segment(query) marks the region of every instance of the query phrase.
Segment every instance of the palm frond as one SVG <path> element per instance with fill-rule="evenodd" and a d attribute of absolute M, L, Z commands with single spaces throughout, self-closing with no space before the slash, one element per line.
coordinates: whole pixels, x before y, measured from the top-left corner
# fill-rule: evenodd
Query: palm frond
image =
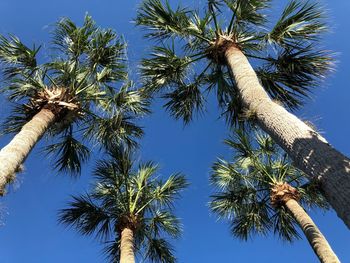
<path fill-rule="evenodd" d="M 212 200 L 210 203 L 210 206 L 213 212 L 215 212 L 219 217 L 219 218 L 231 220 L 241 213 L 243 208 L 256 201 L 256 197 L 257 191 L 251 187 L 246 185 L 240 185 L 235 187 L 235 190 L 232 190 L 232 185 L 226 189 L 220 191 L 220 192 L 216 193 L 211 196 Z"/>
<path fill-rule="evenodd" d="M 217 160 L 212 166 L 212 173 L 210 177 L 210 182 L 214 185 L 220 189 L 225 189 L 234 184 L 237 180 L 239 174 L 234 168 L 231 164 L 224 160 L 220 159 Z"/>
<path fill-rule="evenodd" d="M 269 230 L 270 230 L 271 226 L 271 222 L 269 217 L 268 210 L 265 203 L 261 203 L 257 202 L 258 203 L 247 204 L 243 207 L 240 208 L 239 213 L 235 217 L 232 222 L 231 229 L 233 235 L 243 240 L 246 240 L 253 235 L 259 234 L 266 235 Z"/>
<path fill-rule="evenodd" d="M 264 133 L 257 133 L 255 134 L 256 138 L 256 141 L 258 146 L 257 151 L 264 155 L 272 155 L 278 152 L 277 146 L 276 144 L 271 137 Z"/>
<path fill-rule="evenodd" d="M 95 31 L 97 29 L 95 23 L 89 15 L 86 15 L 82 27 L 78 27 L 73 21 L 68 18 L 63 18 L 55 24 L 55 28 L 53 32 L 52 41 L 53 45 L 66 55 L 71 59 L 78 59 L 80 55 L 86 51 L 89 44 L 89 38 Z"/>
<path fill-rule="evenodd" d="M 59 222 L 68 226 L 71 226 L 77 229 L 81 234 L 86 235 L 90 235 L 95 234 L 99 238 L 108 238 L 111 230 L 111 219 L 108 213 L 102 209 L 94 203 L 90 196 L 86 195 L 86 196 L 73 197 L 73 201 L 68 204 L 69 208 L 60 210 L 59 213 Z"/>
<path fill-rule="evenodd" d="M 183 175 L 179 173 L 176 173 L 172 175 L 165 181 L 158 181 L 158 185 L 153 194 L 154 196 L 154 200 L 167 207 L 171 207 L 174 199 L 175 199 L 180 196 L 180 192 L 184 190 L 188 185 L 188 183 L 184 175 Z"/>
<path fill-rule="evenodd" d="M 239 129 L 235 130 L 234 134 L 231 138 L 224 140 L 224 143 L 230 147 L 230 148 L 236 152 L 236 156 L 240 158 L 250 157 L 253 155 L 253 151 L 254 149 L 247 133 L 246 133 L 242 130 Z"/>
<path fill-rule="evenodd" d="M 120 145 L 125 144 L 131 147 L 136 147 L 137 143 L 136 139 L 143 137 L 143 132 L 142 128 L 138 126 L 133 122 L 133 118 L 127 114 L 126 115 L 121 112 L 115 112 L 112 116 L 102 117 L 96 115 L 91 117 L 93 121 L 88 122 L 89 126 L 86 127 L 84 134 L 85 138 L 91 138 L 102 144 L 106 149 L 116 146 Z"/>
<path fill-rule="evenodd" d="M 163 211 L 157 210 L 152 217 L 148 220 L 147 224 L 150 230 L 149 231 L 155 236 L 162 236 L 164 233 L 174 238 L 179 238 L 181 234 L 182 227 L 181 226 L 180 220 L 178 218 L 168 211 Z"/>
<path fill-rule="evenodd" d="M 103 253 L 105 254 L 106 258 L 107 261 L 111 263 L 119 263 L 120 255 L 120 240 L 121 239 L 117 238 L 113 241 L 109 241 L 104 244 Z"/>
<path fill-rule="evenodd" d="M 118 176 L 128 176 L 128 174 L 132 173 L 132 168 L 134 163 L 132 159 L 132 153 L 129 148 L 121 146 L 117 147 L 109 148 L 108 153 L 109 158 L 105 160 L 98 161 L 94 170 L 94 174 L 98 181 L 107 182 L 116 180 Z"/>
<path fill-rule="evenodd" d="M 141 65 L 141 72 L 145 88 L 147 91 L 152 92 L 159 91 L 160 89 L 165 87 L 173 82 L 179 82 L 186 78 L 187 72 L 187 67 L 190 61 L 190 57 L 180 57 L 175 54 L 174 46 L 165 47 L 167 46 L 155 46 L 152 52 L 150 58 L 142 60 Z"/>
<path fill-rule="evenodd" d="M 148 245 L 145 256 L 147 258 L 152 262 L 157 263 L 174 263 L 176 262 L 176 258 L 173 254 L 173 249 L 169 242 L 168 242 L 164 239 L 159 239 L 151 238 L 153 239 L 148 239 Z"/>
<path fill-rule="evenodd" d="M 197 12 L 179 7 L 174 9 L 167 1 L 155 0 L 146 0 L 140 8 L 137 19 L 138 24 L 144 27 L 148 32 L 147 36 L 160 40 L 166 48 L 158 47 L 151 57 L 142 61 L 142 69 L 145 86 L 153 93 L 170 89 L 164 99 L 168 99 L 168 108 L 173 116 L 190 121 L 192 117 L 190 107 L 198 106 L 199 93 L 194 97 L 194 101 L 190 102 L 190 98 L 182 104 L 174 102 L 173 97 L 179 97 L 184 84 L 195 83 L 201 86 L 208 86 L 208 91 L 217 86 L 217 96 L 222 115 L 230 126 L 244 127 L 246 122 L 254 120 L 245 116 L 241 99 L 235 87 L 234 76 L 228 74 L 227 70 L 213 70 L 208 74 L 196 74 L 195 71 L 206 71 L 208 63 L 197 63 L 198 60 L 207 60 L 221 68 L 228 67 L 225 59 L 218 60 L 212 51 L 223 52 L 213 44 L 220 38 L 229 39 L 249 57 L 260 60 L 267 63 L 258 62 L 257 74 L 266 90 L 271 97 L 293 110 L 299 108 L 313 87 L 319 86 L 319 81 L 331 67 L 332 59 L 329 52 L 314 48 L 318 45 L 320 34 L 327 29 L 323 21 L 324 13 L 318 4 L 299 0 L 291 0 L 270 33 L 266 33 L 268 24 L 265 10 L 270 7 L 270 0 L 209 0 L 205 12 Z M 221 20 L 229 20 L 228 27 L 224 29 Z M 179 45 L 177 51 L 181 56 L 175 55 L 174 44 Z M 168 43 L 172 44 L 172 48 L 167 48 Z"/>
<path fill-rule="evenodd" d="M 304 207 L 311 209 L 315 208 L 319 208 L 324 210 L 328 210 L 330 209 L 330 205 L 329 204 L 326 200 L 317 182 L 313 181 L 311 181 L 302 185 L 298 190 L 301 194 L 302 197 L 300 202 L 304 205 Z"/>
<path fill-rule="evenodd" d="M 280 207 L 275 214 L 271 219 L 274 225 L 274 233 L 280 237 L 283 240 L 290 242 L 294 241 L 296 239 L 300 239 L 301 237 L 297 229 L 297 224 L 295 220 L 291 214 L 283 207 Z"/>
<path fill-rule="evenodd" d="M 125 80 L 127 76 L 125 66 L 125 60 L 124 55 L 125 49 L 125 45 L 118 37 L 114 31 L 110 29 L 104 30 L 99 29 L 93 34 L 93 38 L 89 42 L 89 44 L 86 51 L 87 55 L 88 63 L 91 68 L 91 70 L 96 72 L 98 82 L 105 83 L 109 83 L 115 81 Z"/>
<path fill-rule="evenodd" d="M 300 46 L 300 42 L 307 40 L 314 40 L 318 39 L 321 33 L 327 30 L 327 27 L 323 20 L 325 16 L 323 9 L 318 3 L 312 3 L 308 1 L 292 0 L 285 8 L 280 18 L 277 22 L 274 27 L 268 35 L 267 39 L 271 42 L 280 45 L 284 47 L 296 47 Z"/>
<path fill-rule="evenodd" d="M 3 73 L 6 79 L 11 79 L 17 76 L 30 76 L 37 68 L 37 61 L 36 56 L 39 50 L 40 50 L 40 46 L 38 47 L 33 46 L 32 50 L 20 41 L 20 39 L 13 35 L 10 35 L 7 39 L 4 35 L 0 35 L 0 62 L 2 63 Z"/>
<path fill-rule="evenodd" d="M 112 262 L 119 262 L 121 232 L 127 227 L 133 231 L 135 252 L 140 254 L 152 262 L 175 262 L 171 245 L 163 237 L 179 238 L 181 231 L 181 225 L 179 219 L 173 214 L 172 207 L 176 198 L 180 195 L 180 191 L 188 185 L 186 179 L 181 174 L 174 174 L 164 181 L 153 175 L 157 172 L 157 165 L 151 162 L 140 164 L 139 168 L 135 170 L 131 149 L 120 146 L 112 148 L 108 152 L 109 158 L 98 161 L 94 173 L 96 181 L 93 185 L 91 192 L 83 196 L 73 197 L 67 208 L 60 211 L 59 218 L 60 222 L 75 228 L 84 235 L 93 235 L 104 240 L 113 240 L 105 243 L 105 253 Z"/>
<path fill-rule="evenodd" d="M 169 101 L 163 106 L 170 111 L 171 115 L 176 119 L 182 119 L 186 125 L 192 120 L 195 114 L 199 114 L 203 112 L 204 108 L 204 104 L 205 100 L 201 92 L 199 84 L 193 83 L 187 84 L 183 83 L 178 85 L 178 86 L 175 90 L 164 95 L 164 97 Z"/>
<path fill-rule="evenodd" d="M 148 162 L 140 164 L 135 176 L 135 181 L 139 190 L 147 184 L 158 170 L 158 165 L 152 162 Z"/>
<path fill-rule="evenodd" d="M 190 11 L 185 8 L 179 6 L 175 9 L 172 9 L 168 1 L 165 0 L 164 3 L 160 0 L 145 0 L 139 8 L 137 13 L 136 24 L 146 27 L 148 32 L 145 37 L 158 38 L 167 38 L 175 35 L 184 36 L 188 35 L 187 32 L 191 24 L 189 19 L 187 15 Z"/>
<path fill-rule="evenodd" d="M 256 25 L 262 25 L 266 23 L 266 19 L 264 14 L 261 11 L 269 7 L 270 0 L 265 0 L 261 1 L 257 0 L 224 0 L 225 4 L 230 8 L 233 14 L 233 20 L 236 26 L 239 25 L 241 26 L 245 24 L 250 23 Z M 232 33 L 236 29 L 232 26 L 228 26 L 228 34 Z M 233 21 L 232 24 L 233 26 Z"/>
<path fill-rule="evenodd" d="M 309 45 L 303 48 L 293 49 L 285 49 L 280 52 L 276 58 L 269 57 L 269 63 L 265 63 L 263 67 L 257 70 L 257 74 L 261 81 L 263 86 L 270 95 L 273 98 L 280 101 L 290 108 L 297 108 L 302 102 L 302 98 L 308 96 L 313 87 L 319 87 L 321 80 L 333 69 L 333 60 L 332 55 L 329 51 L 319 50 L 311 45 Z"/>
<path fill-rule="evenodd" d="M 149 97 L 147 93 L 144 89 L 136 89 L 132 81 L 129 81 L 124 84 L 118 92 L 114 93 L 110 96 L 107 101 L 107 105 L 105 105 L 105 110 L 112 112 L 116 110 L 121 112 L 134 114 L 136 116 L 142 116 L 150 113 L 150 108 L 149 110 L 150 102 Z"/>
<path fill-rule="evenodd" d="M 27 123 L 36 113 L 36 109 L 34 109 L 26 105 L 16 103 L 12 108 L 11 114 L 1 123 L 1 130 L 0 134 L 6 134 L 17 133 L 22 129 L 23 125 Z"/>
<path fill-rule="evenodd" d="M 55 158 L 54 164 L 54 168 L 61 172 L 67 172 L 73 175 L 80 175 L 81 171 L 82 163 L 86 162 L 90 156 L 90 152 L 89 148 L 84 145 L 76 139 L 74 138 L 72 134 L 68 133 L 62 137 L 60 142 L 47 146 L 45 150 L 48 154 L 54 154 Z"/>

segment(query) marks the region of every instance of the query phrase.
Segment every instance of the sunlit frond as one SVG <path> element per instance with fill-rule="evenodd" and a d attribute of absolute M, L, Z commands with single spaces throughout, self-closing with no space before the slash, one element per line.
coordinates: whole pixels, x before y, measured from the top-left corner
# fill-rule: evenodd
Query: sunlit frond
<path fill-rule="evenodd" d="M 187 31 L 191 24 L 188 15 L 189 11 L 185 8 L 179 7 L 174 10 L 171 7 L 169 2 L 166 0 L 164 4 L 161 0 L 151 0 L 147 1 L 144 1 L 140 7 L 139 6 L 136 22 L 137 25 L 141 25 L 147 28 L 148 33 L 146 35 L 147 37 L 158 38 L 166 38 L 175 35 L 184 36 L 188 35 Z"/>
<path fill-rule="evenodd" d="M 40 46 L 38 47 L 33 46 L 32 50 L 20 41 L 20 39 L 13 35 L 10 35 L 7 39 L 4 35 L 0 35 L 0 63 L 2 64 L 3 72 L 5 79 L 11 79 L 19 75 L 22 76 L 29 76 L 34 73 L 37 68 L 37 61 L 36 56 L 39 50 L 40 50 Z"/>
<path fill-rule="evenodd" d="M 306 40 L 314 40 L 318 38 L 320 34 L 327 30 L 327 27 L 323 20 L 325 16 L 324 12 L 320 4 L 307 1 L 291 0 L 285 8 L 280 18 L 277 22 L 274 27 L 268 35 L 268 41 L 278 44 L 284 47 L 297 47 Z"/>
<path fill-rule="evenodd" d="M 141 67 L 142 78 L 146 84 L 145 89 L 151 92 L 156 91 L 161 87 L 170 84 L 174 82 L 180 81 L 185 78 L 187 73 L 186 69 L 190 61 L 190 57 L 180 57 L 175 54 L 174 47 L 166 47 L 158 46 L 153 48 L 150 58 L 142 60 Z"/>
<path fill-rule="evenodd" d="M 235 30 L 233 22 L 238 26 L 242 24 L 251 23 L 255 25 L 262 25 L 266 23 L 266 19 L 265 14 L 261 12 L 263 10 L 269 7 L 270 0 L 262 0 L 264 1 L 258 0 L 224 0 L 225 4 L 232 10 L 233 16 L 233 20 L 232 25 L 229 29 Z M 232 30 L 228 30 L 230 34 Z"/>
<path fill-rule="evenodd" d="M 177 173 L 172 175 L 165 181 L 159 181 L 157 187 L 153 193 L 154 193 L 154 197 L 155 201 L 156 201 L 162 205 L 164 205 L 168 208 L 172 206 L 172 203 L 174 199 L 178 198 L 182 190 L 183 191 L 188 185 L 188 183 L 184 175 L 180 174 L 181 173 Z"/>
<path fill-rule="evenodd" d="M 94 21 L 92 19 L 90 15 L 86 15 L 82 26 L 78 27 L 73 21 L 68 18 L 63 18 L 58 22 L 56 23 L 55 28 L 52 34 L 52 42 L 55 47 L 68 56 L 69 59 L 78 59 L 79 56 L 85 52 L 87 47 L 89 43 L 90 38 L 97 28 Z"/>
<path fill-rule="evenodd" d="M 152 234 L 153 232 L 155 236 L 160 236 L 165 233 L 166 234 L 170 236 L 175 238 L 179 238 L 181 234 L 182 227 L 179 219 L 169 212 L 167 211 L 163 211 L 157 210 L 152 218 L 149 219 L 147 223 Z"/>

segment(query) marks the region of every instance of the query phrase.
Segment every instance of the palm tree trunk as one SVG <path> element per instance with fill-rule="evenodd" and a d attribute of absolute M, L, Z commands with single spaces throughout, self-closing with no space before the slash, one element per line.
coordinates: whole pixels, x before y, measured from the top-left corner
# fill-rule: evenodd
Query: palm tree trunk
<path fill-rule="evenodd" d="M 286 207 L 296 220 L 307 238 L 316 255 L 317 255 L 321 263 L 327 263 L 341 263 L 340 262 L 336 255 L 333 251 L 326 239 L 312 220 L 305 211 L 299 204 L 296 200 L 290 198 L 285 204 Z"/>
<path fill-rule="evenodd" d="M 244 106 L 251 112 L 253 112 L 258 125 L 276 141 L 289 155 L 293 159 L 295 166 L 304 171 L 310 178 L 317 178 L 324 193 L 326 198 L 346 225 L 350 228 L 350 160 L 345 156 L 333 148 L 324 138 L 298 118 L 276 103 L 272 101 L 261 85 L 256 74 L 245 55 L 237 48 L 232 45 L 225 51 L 225 56 L 228 65 L 234 76 Z"/>
<path fill-rule="evenodd" d="M 3 195 L 5 190 L 6 184 L 11 181 L 11 179 L 18 168 L 25 160 L 35 145 L 40 139 L 49 127 L 55 120 L 55 116 L 53 112 L 47 109 L 42 109 L 28 122 L 24 125 L 19 133 L 12 139 L 10 143 L 0 150 L 0 195 Z"/>
<path fill-rule="evenodd" d="M 135 263 L 134 248 L 134 242 L 133 231 L 129 228 L 124 228 L 121 233 L 121 237 L 120 254 L 120 263 Z"/>

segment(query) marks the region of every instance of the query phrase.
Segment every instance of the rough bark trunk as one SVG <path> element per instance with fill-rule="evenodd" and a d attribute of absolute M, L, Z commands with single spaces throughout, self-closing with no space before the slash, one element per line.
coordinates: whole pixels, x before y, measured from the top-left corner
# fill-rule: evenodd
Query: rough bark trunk
<path fill-rule="evenodd" d="M 19 133 L 12 139 L 10 143 L 0 150 L 0 195 L 4 194 L 5 189 L 6 185 L 11 179 L 13 175 L 21 164 L 23 163 L 35 145 L 40 139 L 45 132 L 49 127 L 55 120 L 55 116 L 53 112 L 47 109 L 42 109 L 28 122 L 24 125 Z"/>
<path fill-rule="evenodd" d="M 299 204 L 296 200 L 290 199 L 284 204 L 296 220 L 307 238 L 316 255 L 317 255 L 321 263 L 327 263 L 341 263 L 340 262 L 336 255 L 333 251 L 326 239 L 312 220 L 305 211 Z"/>
<path fill-rule="evenodd" d="M 261 85 L 253 69 L 244 54 L 238 49 L 232 46 L 226 50 L 225 55 L 226 61 L 234 76 L 243 104 L 248 110 L 253 112 L 259 126 L 273 138 L 289 155 L 293 159 L 295 166 L 302 170 L 311 178 L 318 178 L 326 198 L 346 225 L 350 228 L 350 160 L 345 156 L 333 148 L 324 138 L 298 118 L 276 103 L 272 101 Z"/>
<path fill-rule="evenodd" d="M 128 228 L 124 228 L 121 233 L 120 255 L 120 263 L 135 263 L 134 248 L 134 241 L 133 232 L 132 230 Z"/>

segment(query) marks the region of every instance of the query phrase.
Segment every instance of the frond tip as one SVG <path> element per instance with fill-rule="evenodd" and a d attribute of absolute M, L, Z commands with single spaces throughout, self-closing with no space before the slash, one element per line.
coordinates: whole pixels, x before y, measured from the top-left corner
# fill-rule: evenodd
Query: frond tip
<path fill-rule="evenodd" d="M 284 47 L 296 47 L 302 42 L 306 40 L 312 41 L 313 40 L 317 40 L 319 38 L 320 34 L 327 30 L 327 26 L 323 21 L 325 17 L 325 14 L 322 7 L 317 3 L 312 3 L 308 1 L 292 0 L 285 8 L 280 18 L 277 22 L 274 27 L 268 35 L 268 41 L 273 42 L 280 45 Z"/>
<path fill-rule="evenodd" d="M 54 164 L 54 168 L 61 172 L 67 172 L 73 175 L 80 175 L 81 171 L 82 163 L 86 162 L 90 155 L 90 151 L 87 147 L 77 140 L 71 135 L 67 135 L 62 138 L 62 140 L 56 144 L 52 144 L 46 147 L 46 152 L 50 154 L 53 153 L 56 157 Z"/>
<path fill-rule="evenodd" d="M 136 24 L 147 27 L 148 32 L 145 37 L 158 38 L 167 38 L 175 35 L 179 35 L 186 36 L 186 30 L 190 25 L 190 21 L 187 16 L 188 10 L 185 8 L 179 7 L 175 10 L 172 9 L 168 1 L 163 4 L 161 0 L 149 0 L 147 1 L 143 1 L 142 5 L 139 7 L 137 16 L 136 20 Z"/>

